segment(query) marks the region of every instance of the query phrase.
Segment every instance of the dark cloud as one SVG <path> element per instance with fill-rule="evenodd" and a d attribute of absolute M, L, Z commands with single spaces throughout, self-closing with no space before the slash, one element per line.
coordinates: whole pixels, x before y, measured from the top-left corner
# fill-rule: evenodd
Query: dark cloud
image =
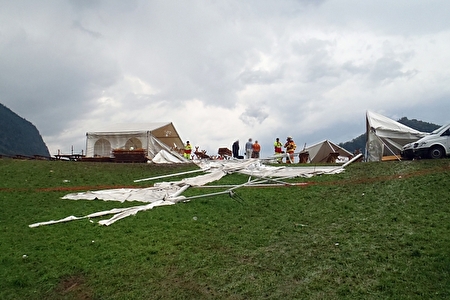
<path fill-rule="evenodd" d="M 50 134 L 57 133 L 59 127 L 51 125 L 57 123 L 60 128 L 90 108 L 92 104 L 91 100 L 99 95 L 102 89 L 109 87 L 118 79 L 118 69 L 117 64 L 101 54 L 79 46 L 72 48 L 64 42 L 47 37 L 45 42 L 35 39 L 31 32 L 31 28 L 26 28 L 9 37 L 6 42 L 2 43 L 0 65 L 0 98 L 14 110 L 40 126 L 41 130 Z"/>
<path fill-rule="evenodd" d="M 393 1 L 369 2 L 353 0 L 323 1 L 302 0 L 264 1 L 134 1 L 79 0 L 44 2 L 0 1 L 0 101 L 20 115 L 33 122 L 54 148 L 60 143 L 70 144 L 72 139 L 83 140 L 85 127 L 111 122 L 168 120 L 180 125 L 190 138 L 202 144 L 234 141 L 238 132 L 244 141 L 249 136 L 257 137 L 267 150 L 275 136 L 295 135 L 300 143 L 311 143 L 323 138 L 343 137 L 364 131 L 364 114 L 367 109 L 386 111 L 391 115 L 405 113 L 442 123 L 449 108 L 450 85 L 447 74 L 449 58 L 450 23 L 445 14 L 450 2 L 441 1 L 427 2 Z M 207 129 L 198 130 L 198 123 L 207 124 Z"/>

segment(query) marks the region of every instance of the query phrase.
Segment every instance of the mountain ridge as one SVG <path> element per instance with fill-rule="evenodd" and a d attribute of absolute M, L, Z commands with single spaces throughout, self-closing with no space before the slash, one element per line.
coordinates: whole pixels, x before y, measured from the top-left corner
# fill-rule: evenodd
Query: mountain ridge
<path fill-rule="evenodd" d="M 11 156 L 21 155 L 26 156 L 36 156 L 34 155 L 50 157 L 49 151 L 38 130 L 32 123 L 23 118 L 4 105 L 0 103 L 0 155 Z"/>

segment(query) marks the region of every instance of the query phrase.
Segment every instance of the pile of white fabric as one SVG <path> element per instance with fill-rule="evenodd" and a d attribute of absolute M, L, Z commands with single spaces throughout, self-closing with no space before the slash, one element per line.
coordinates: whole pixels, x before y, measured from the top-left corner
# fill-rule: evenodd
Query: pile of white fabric
<path fill-rule="evenodd" d="M 158 206 L 173 205 L 180 201 L 184 201 L 188 199 L 181 194 L 187 189 L 192 186 L 202 186 L 218 180 L 227 174 L 238 172 L 257 178 L 249 181 L 243 184 L 234 186 L 221 193 L 230 193 L 238 187 L 254 185 L 259 183 L 266 182 L 272 178 L 282 178 L 309 177 L 320 174 L 335 174 L 344 171 L 343 166 L 281 167 L 265 166 L 260 160 L 254 159 L 249 160 L 227 160 L 207 161 L 199 162 L 200 171 L 206 172 L 204 174 L 186 178 L 180 181 L 155 183 L 153 187 L 143 188 L 131 188 L 111 189 L 95 191 L 90 191 L 65 195 L 62 199 L 75 200 L 82 200 L 127 201 L 139 201 L 147 204 L 126 208 L 117 208 L 105 211 L 98 212 L 81 217 L 71 216 L 61 219 L 31 224 L 29 227 L 34 227 L 82 219 L 90 219 L 112 214 L 112 218 L 101 220 L 97 223 L 108 226 L 121 219 Z M 135 181 L 152 180 L 159 178 L 169 176 L 160 176 L 151 178 L 135 180 Z M 172 174 L 172 176 L 197 172 L 197 170 L 182 173 Z M 218 193 L 204 195 L 217 195 Z"/>

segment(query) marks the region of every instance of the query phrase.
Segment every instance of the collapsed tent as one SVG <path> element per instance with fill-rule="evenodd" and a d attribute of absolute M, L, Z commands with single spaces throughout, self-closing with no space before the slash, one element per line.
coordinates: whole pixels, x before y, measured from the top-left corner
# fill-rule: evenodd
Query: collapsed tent
<path fill-rule="evenodd" d="M 171 122 L 162 123 L 134 124 L 120 124 L 114 125 L 105 130 L 94 131 L 86 133 L 86 157 L 90 158 L 97 157 L 113 157 L 113 151 L 118 150 L 127 150 L 131 151 L 141 149 L 143 149 L 147 158 L 152 160 L 162 149 L 171 154 L 170 156 L 165 153 L 161 154 L 163 158 L 167 158 L 169 161 L 174 162 L 174 157 L 179 161 L 184 161 L 184 158 L 177 152 L 172 150 L 175 148 L 183 149 L 184 145 L 175 128 Z"/>
<path fill-rule="evenodd" d="M 400 160 L 400 153 L 403 146 L 409 143 L 416 141 L 426 135 L 426 133 L 421 132 L 379 114 L 367 110 L 366 117 L 366 161 L 382 161 L 385 156 L 393 156 Z"/>
<path fill-rule="evenodd" d="M 190 199 L 221 194 L 229 194 L 231 198 L 236 195 L 234 190 L 240 187 L 247 186 L 256 186 L 261 183 L 272 182 L 284 185 L 300 185 L 283 182 L 282 179 L 298 177 L 310 177 L 321 174 L 336 174 L 344 171 L 345 166 L 358 158 L 357 156 L 342 166 L 287 167 L 264 166 L 259 159 L 241 160 L 231 160 L 203 161 L 199 163 L 200 170 L 189 171 L 171 175 L 175 176 L 202 171 L 206 173 L 194 177 L 186 178 L 180 181 L 155 183 L 153 187 L 143 188 L 114 189 L 95 191 L 90 191 L 65 195 L 62 199 L 75 200 L 82 200 L 127 201 L 136 201 L 143 202 L 146 204 L 127 208 L 119 208 L 93 213 L 82 217 L 70 216 L 62 219 L 36 223 L 29 225 L 30 228 L 82 219 L 89 219 L 112 214 L 111 218 L 99 221 L 98 224 L 107 226 L 117 221 L 128 216 L 134 215 L 138 212 L 148 210 L 158 206 L 173 205 L 181 201 L 185 201 Z M 187 197 L 181 195 L 184 191 L 190 187 L 199 187 L 218 180 L 226 175 L 235 172 L 246 174 L 250 176 L 249 180 L 239 185 L 235 185 L 223 191 L 203 195 Z M 146 180 L 153 180 L 160 178 L 167 177 L 167 175 L 157 177 L 135 180 L 135 182 Z"/>
<path fill-rule="evenodd" d="M 337 160 L 343 161 L 351 159 L 353 156 L 353 154 L 345 149 L 330 141 L 327 140 L 320 142 L 310 146 L 306 147 L 301 151 L 300 156 L 302 153 L 307 154 L 307 162 L 314 163 L 333 163 Z"/>

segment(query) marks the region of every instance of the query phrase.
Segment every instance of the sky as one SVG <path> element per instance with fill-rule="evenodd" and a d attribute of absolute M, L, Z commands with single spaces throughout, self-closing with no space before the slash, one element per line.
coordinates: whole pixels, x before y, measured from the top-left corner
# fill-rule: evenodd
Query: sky
<path fill-rule="evenodd" d="M 450 0 L 277 0 L 190 0 L 186 1 L 154 0 L 0 0 L 0 102 L 36 126 L 51 154 L 86 151 L 86 132 L 107 128 L 112 124 L 135 123 L 172 122 L 182 139 L 214 156 L 220 147 L 230 147 L 235 140 L 240 140 L 241 153 L 248 138 L 260 141 L 263 156 L 272 155 L 274 138 L 284 139 L 291 135 L 300 149 L 326 139 L 336 143 L 349 141 L 365 132 L 365 116 L 367 109 L 395 120 L 406 117 L 442 125 L 450 121 Z"/>

